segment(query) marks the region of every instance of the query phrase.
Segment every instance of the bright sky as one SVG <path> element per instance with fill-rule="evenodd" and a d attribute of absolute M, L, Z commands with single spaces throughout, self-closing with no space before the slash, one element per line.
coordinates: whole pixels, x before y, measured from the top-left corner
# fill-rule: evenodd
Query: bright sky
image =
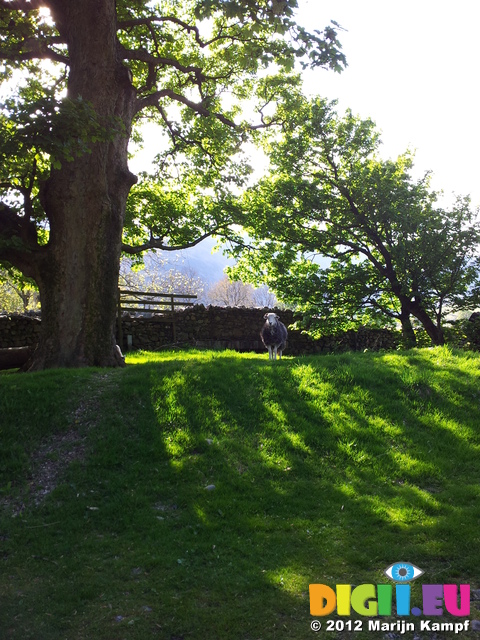
<path fill-rule="evenodd" d="M 339 99 L 340 109 L 351 108 L 355 114 L 373 119 L 382 133 L 383 157 L 395 157 L 409 148 L 416 150 L 415 165 L 420 175 L 426 170 L 434 171 L 433 188 L 444 190 L 446 196 L 454 192 L 462 195 L 471 194 L 473 206 L 480 206 L 480 79 L 480 39 L 478 35 L 480 20 L 480 0 L 403 0 L 399 2 L 388 0 L 299 0 L 298 21 L 310 30 L 323 28 L 333 19 L 346 29 L 339 37 L 349 66 L 342 74 L 319 70 L 306 74 L 306 87 L 309 92 L 331 99 Z"/>

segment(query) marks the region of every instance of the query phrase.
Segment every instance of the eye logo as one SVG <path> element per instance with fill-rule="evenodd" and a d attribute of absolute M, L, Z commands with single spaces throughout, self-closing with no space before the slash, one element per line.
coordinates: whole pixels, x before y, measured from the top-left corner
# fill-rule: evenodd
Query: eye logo
<path fill-rule="evenodd" d="M 385 569 L 384 573 L 388 577 L 396 582 L 402 583 L 406 583 L 411 581 L 415 579 L 424 573 L 421 569 L 410 563 L 404 562 L 396 562 L 391 565 Z"/>

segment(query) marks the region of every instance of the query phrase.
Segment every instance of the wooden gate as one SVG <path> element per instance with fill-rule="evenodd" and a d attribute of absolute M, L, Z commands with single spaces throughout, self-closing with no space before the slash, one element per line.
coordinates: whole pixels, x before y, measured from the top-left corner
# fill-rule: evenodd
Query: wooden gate
<path fill-rule="evenodd" d="M 192 300 L 196 299 L 197 295 L 187 294 L 142 292 L 124 289 L 119 289 L 118 296 L 118 314 L 117 318 L 119 339 L 120 345 L 123 345 L 123 333 L 121 319 L 122 312 L 127 312 L 139 314 L 155 314 L 157 320 L 170 323 L 172 325 L 174 342 L 176 342 L 176 334 L 175 311 L 180 308 L 194 306 Z"/>

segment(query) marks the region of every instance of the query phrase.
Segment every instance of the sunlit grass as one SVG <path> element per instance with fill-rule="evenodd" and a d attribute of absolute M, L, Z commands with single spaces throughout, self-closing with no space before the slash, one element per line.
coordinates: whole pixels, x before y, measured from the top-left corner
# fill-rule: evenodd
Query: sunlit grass
<path fill-rule="evenodd" d="M 0 523 L 0 539 L 4 548 L 0 578 L 0 636 L 16 640 L 185 638 L 294 639 L 310 636 L 308 583 L 341 584 L 385 581 L 384 568 L 399 558 L 414 563 L 426 572 L 412 588 L 415 595 L 423 582 L 466 582 L 479 589 L 480 454 L 480 356 L 440 348 L 397 353 L 372 353 L 286 359 L 272 364 L 264 355 L 201 350 L 129 354 L 126 369 L 118 371 L 93 370 L 0 376 L 0 475 L 4 508 Z M 85 440 L 84 454 L 63 470 L 55 490 L 37 507 L 34 502 L 35 457 L 49 438 L 73 431 Z"/>

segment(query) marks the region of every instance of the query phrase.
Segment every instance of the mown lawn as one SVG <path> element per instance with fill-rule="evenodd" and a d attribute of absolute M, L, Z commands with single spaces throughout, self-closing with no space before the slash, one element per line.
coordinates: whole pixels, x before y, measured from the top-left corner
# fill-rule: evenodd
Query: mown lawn
<path fill-rule="evenodd" d="M 469 583 L 473 590 L 480 589 L 480 356 L 438 348 L 398 353 L 370 353 L 284 359 L 272 364 L 265 355 L 199 351 L 132 354 L 125 370 L 52 371 L 34 374 L 0 375 L 0 638 L 19 640 L 143 640 L 154 637 L 169 640 L 249 640 L 373 637 L 367 633 L 310 631 L 309 583 L 339 584 L 388 583 L 383 569 L 399 560 L 413 563 L 426 573 L 412 584 L 412 606 L 417 606 L 422 583 Z M 49 483 L 56 488 L 46 495 L 42 489 Z M 472 619 L 480 616 L 472 600 Z"/>

